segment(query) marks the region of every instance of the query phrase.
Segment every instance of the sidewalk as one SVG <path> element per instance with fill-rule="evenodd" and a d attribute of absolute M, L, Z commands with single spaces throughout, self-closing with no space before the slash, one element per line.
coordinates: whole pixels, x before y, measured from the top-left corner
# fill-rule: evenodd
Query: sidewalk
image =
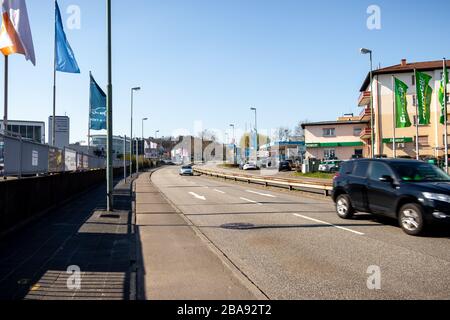
<path fill-rule="evenodd" d="M 113 215 L 106 215 L 104 211 L 106 203 L 105 186 L 96 187 L 65 206 L 55 210 L 18 232 L 0 241 L 0 300 L 71 300 L 75 299 L 88 300 L 126 300 L 135 298 L 135 277 L 132 268 L 134 258 L 135 240 L 132 227 L 132 218 L 130 188 L 129 184 L 119 183 L 115 190 L 115 206 L 117 210 Z M 70 289 L 67 282 L 74 273 L 66 273 L 71 265 L 80 268 L 80 289 Z M 69 280 L 69 284 L 77 283 Z"/>
<path fill-rule="evenodd" d="M 151 182 L 150 172 L 142 175 L 135 183 L 136 199 L 137 234 L 140 257 L 139 265 L 143 265 L 143 269 L 139 271 L 139 281 L 138 298 L 150 300 L 252 300 L 261 298 L 245 281 L 237 272 L 233 272 L 227 265 L 226 261 L 221 259 L 181 216 L 167 201 L 157 188 Z"/>

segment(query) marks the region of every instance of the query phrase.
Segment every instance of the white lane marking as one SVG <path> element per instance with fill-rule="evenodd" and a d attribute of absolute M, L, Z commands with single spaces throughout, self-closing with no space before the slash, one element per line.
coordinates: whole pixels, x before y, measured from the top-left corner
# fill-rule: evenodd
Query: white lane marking
<path fill-rule="evenodd" d="M 246 190 L 246 192 L 259 195 L 267 197 L 276 198 L 276 196 L 269 194 L 262 193 L 250 190 Z"/>
<path fill-rule="evenodd" d="M 214 189 L 214 191 L 222 194 L 227 194 L 225 192 L 217 189 Z"/>
<path fill-rule="evenodd" d="M 240 199 L 244 201 L 245 201 L 255 204 L 262 206 L 263 204 L 256 201 L 255 201 L 241 197 Z"/>
<path fill-rule="evenodd" d="M 189 194 L 196 198 L 200 200 L 206 201 L 206 198 L 203 196 L 201 196 L 193 192 L 189 192 Z"/>
<path fill-rule="evenodd" d="M 298 214 L 294 214 L 294 216 L 295 216 L 308 220 L 322 224 L 331 226 L 339 229 L 353 233 L 362 236 L 366 234 L 356 231 L 346 228 L 339 226 L 323 221 L 305 216 Z"/>

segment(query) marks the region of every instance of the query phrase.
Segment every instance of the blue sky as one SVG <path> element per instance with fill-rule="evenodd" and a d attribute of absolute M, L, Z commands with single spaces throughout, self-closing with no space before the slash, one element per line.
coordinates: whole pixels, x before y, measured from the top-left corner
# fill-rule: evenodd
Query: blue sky
<path fill-rule="evenodd" d="M 193 131 L 194 121 L 201 120 L 206 128 L 226 129 L 231 122 L 241 128 L 253 121 L 250 106 L 258 107 L 260 128 L 293 127 L 300 120 L 332 120 L 343 113 L 358 112 L 356 105 L 359 89 L 368 69 L 368 57 L 359 55 L 359 47 L 373 48 L 375 65 L 397 65 L 403 57 L 410 61 L 437 60 L 450 55 L 448 1 L 374 0 L 309 1 L 293 0 L 133 0 L 123 1 L 113 0 L 114 134 L 129 135 L 130 101 L 129 89 L 133 86 L 142 86 L 143 90 L 135 96 L 135 134 L 141 134 L 140 118 L 149 117 L 146 127 L 146 136 L 153 135 L 158 128 L 165 137 L 181 127 Z M 65 30 L 82 71 L 82 75 L 58 74 L 57 114 L 71 116 L 71 138 L 73 142 L 87 140 L 89 71 L 93 73 L 100 85 L 106 88 L 105 0 L 59 0 L 64 21 L 70 16 L 65 12 L 69 5 L 78 5 L 81 10 L 81 29 Z M 52 109 L 52 84 L 54 9 L 52 0 L 27 0 L 37 59 L 36 68 L 17 55 L 10 58 L 10 119 L 47 121 Z M 381 30 L 369 30 L 366 25 L 368 5 L 377 4 L 381 9 Z M 0 61 L 0 71 L 3 75 L 4 64 Z"/>

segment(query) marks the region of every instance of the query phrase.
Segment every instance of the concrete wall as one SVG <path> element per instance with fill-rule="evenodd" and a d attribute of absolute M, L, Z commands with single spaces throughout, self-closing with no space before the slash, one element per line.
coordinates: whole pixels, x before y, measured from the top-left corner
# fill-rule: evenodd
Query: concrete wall
<path fill-rule="evenodd" d="M 76 195 L 106 181 L 106 170 L 96 170 L 92 171 L 59 174 L 43 177 L 39 177 L 4 181 L 0 182 L 0 235 L 29 221 L 44 211 L 58 205 Z M 120 177 L 123 175 L 123 169 L 115 169 L 115 176 Z"/>

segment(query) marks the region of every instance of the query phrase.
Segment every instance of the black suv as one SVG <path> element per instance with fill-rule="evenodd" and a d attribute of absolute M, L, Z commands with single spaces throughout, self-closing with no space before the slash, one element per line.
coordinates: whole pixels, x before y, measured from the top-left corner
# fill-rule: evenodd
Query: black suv
<path fill-rule="evenodd" d="M 356 211 L 365 212 L 398 219 L 401 227 L 409 235 L 421 235 L 427 225 L 436 222 L 450 222 L 450 176 L 436 166 L 428 163 L 412 160 L 397 160 L 377 159 L 365 160 L 353 160 L 343 163 L 341 168 L 334 180 L 333 199 L 336 204 L 336 211 L 340 218 L 351 219 Z"/>

